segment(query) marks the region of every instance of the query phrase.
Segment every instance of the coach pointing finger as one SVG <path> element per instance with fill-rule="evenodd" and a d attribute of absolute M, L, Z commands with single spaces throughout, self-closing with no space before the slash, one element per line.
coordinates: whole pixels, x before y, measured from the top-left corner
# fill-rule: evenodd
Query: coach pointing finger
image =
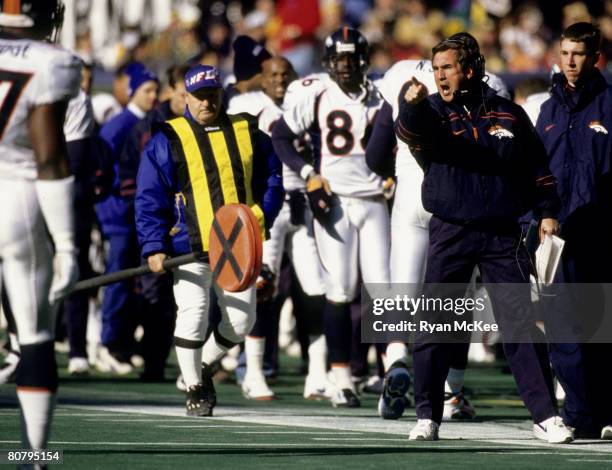
<path fill-rule="evenodd" d="M 426 86 L 420 82 L 413 76 L 406 84 L 406 85 L 410 84 L 404 95 L 404 99 L 407 104 L 413 105 L 417 104 L 425 99 L 429 94 L 429 92 Z"/>
<path fill-rule="evenodd" d="M 446 283 L 468 284 L 476 265 L 486 283 L 513 283 L 512 291 L 502 286 L 490 292 L 496 319 L 503 329 L 504 349 L 525 405 L 533 416 L 535 436 L 552 443 L 564 443 L 572 440 L 572 435 L 558 415 L 548 385 L 549 368 L 545 352 L 531 343 L 529 333 L 533 326 L 530 310 L 529 280 L 522 275 L 529 272 L 529 259 L 525 249 L 521 251 L 519 217 L 530 209 L 546 222 L 544 229 L 553 231 L 558 204 L 554 181 L 546 165 L 546 155 L 529 119 L 519 106 L 499 96 L 482 80 L 485 74 L 484 59 L 474 38 L 466 33 L 459 33 L 443 41 L 433 48 L 432 66 L 438 93 L 428 96 L 427 88 L 414 77 L 404 95 L 396 124 L 397 137 L 409 145 L 413 155 L 424 171 L 422 198 L 424 208 L 432 214 L 424 292 L 426 296 L 437 297 L 440 292 L 435 286 Z M 415 396 L 418 423 L 408 436 L 414 440 L 437 440 L 444 402 L 444 384 L 457 344 L 440 344 L 425 334 L 417 334 L 414 346 Z M 464 296 L 464 288 L 447 295 Z"/>

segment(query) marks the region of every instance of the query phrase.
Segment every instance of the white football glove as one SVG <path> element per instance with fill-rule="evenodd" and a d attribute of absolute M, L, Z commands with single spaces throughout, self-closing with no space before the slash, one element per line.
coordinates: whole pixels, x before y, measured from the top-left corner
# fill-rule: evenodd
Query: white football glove
<path fill-rule="evenodd" d="M 49 301 L 53 304 L 68 294 L 78 277 L 78 269 L 74 239 L 74 216 L 73 207 L 74 177 L 70 176 L 64 179 L 54 180 L 37 180 L 35 186 L 41 211 L 55 247 L 55 255 L 53 261 L 53 277 L 49 293 Z"/>
<path fill-rule="evenodd" d="M 52 305 L 68 295 L 71 290 L 78 279 L 79 273 L 76 254 L 73 250 L 69 252 L 57 252 L 54 257 L 53 264 L 54 273 L 49 293 L 49 301 Z"/>

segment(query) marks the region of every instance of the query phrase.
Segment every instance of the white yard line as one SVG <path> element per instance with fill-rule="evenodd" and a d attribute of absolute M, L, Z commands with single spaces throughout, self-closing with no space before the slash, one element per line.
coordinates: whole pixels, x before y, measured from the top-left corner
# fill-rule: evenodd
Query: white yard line
<path fill-rule="evenodd" d="M 213 426 L 215 421 L 242 423 L 250 425 L 267 425 L 341 431 L 353 431 L 383 434 L 397 436 L 397 442 L 407 441 L 407 435 L 410 428 L 415 424 L 414 420 L 404 420 L 392 421 L 373 418 L 374 410 L 366 416 L 361 409 L 361 416 L 341 415 L 334 415 L 334 410 L 311 410 L 292 408 L 277 408 L 271 409 L 231 407 L 218 406 L 215 410 L 215 418 L 202 418 L 211 423 L 197 426 Z M 462 440 L 464 445 L 495 444 L 503 446 L 523 447 L 526 452 L 528 448 L 555 451 L 561 450 L 596 454 L 612 454 L 612 443 L 603 445 L 601 441 L 581 441 L 577 444 L 557 445 L 553 446 L 534 439 L 529 422 L 519 423 L 515 422 L 509 423 L 460 423 L 452 422 L 441 425 L 440 437 L 444 440 Z M 181 405 L 169 406 L 97 405 L 62 405 L 63 409 L 85 410 L 144 415 L 152 415 L 177 418 L 190 419 L 184 416 L 184 409 Z M 440 443 L 431 443 L 432 447 L 440 446 Z"/>
<path fill-rule="evenodd" d="M 258 428 L 262 429 L 260 425 L 224 425 L 220 424 L 210 425 L 194 425 L 186 424 L 184 425 L 156 425 L 155 428 L 208 428 L 231 429 L 254 428 Z M 254 431 L 254 433 L 264 432 L 262 431 Z M 247 431 L 244 432 L 247 433 Z"/>
<path fill-rule="evenodd" d="M 161 419 L 157 418 L 136 418 L 132 419 L 128 418 L 120 418 L 118 417 L 114 418 L 108 417 L 98 419 L 88 418 L 82 420 L 88 422 L 105 422 L 109 423 L 116 422 L 140 422 L 159 423 Z M 180 419 L 164 419 L 163 422 L 168 423 L 166 422 L 188 423 L 192 423 L 197 420 L 202 418 L 187 417 Z M 103 415 L 106 416 L 111 416 L 109 415 Z"/>
<path fill-rule="evenodd" d="M 159 447 L 170 446 L 181 446 L 194 448 L 201 447 L 269 447 L 273 448 L 278 447 L 311 447 L 315 445 L 311 442 L 305 443 L 229 443 L 214 443 L 204 442 L 200 443 L 188 442 L 149 442 L 95 441 L 82 442 L 80 441 L 50 441 L 49 445 L 53 446 L 60 445 L 74 445 L 93 446 L 97 445 L 120 446 L 155 446 Z M 333 444 L 317 443 L 316 446 L 329 447 L 363 447 L 363 444 Z M 0 444 L 19 444 L 21 441 L 14 441 L 0 440 Z M 367 447 L 388 447 L 387 445 L 369 444 Z"/>
<path fill-rule="evenodd" d="M 314 431 L 263 431 L 232 431 L 232 434 L 255 434 L 259 435 L 266 434 L 282 434 L 319 435 L 338 435 L 338 432 Z M 311 438 L 314 440 L 361 440 L 357 438 L 352 439 L 348 438 L 344 439 L 336 438 Z M 376 437 L 371 437 L 369 438 L 363 438 L 363 440 L 379 440 L 383 441 L 388 439 Z M 364 434 L 358 431 L 354 431 L 350 434 Z M 224 426 L 225 428 L 230 426 Z"/>
<path fill-rule="evenodd" d="M 213 423 L 216 421 L 241 423 L 239 427 L 252 427 L 265 425 L 309 428 L 314 435 L 314 429 L 383 434 L 399 436 L 388 441 L 408 444 L 407 435 L 409 430 L 416 423 L 412 420 L 391 421 L 373 418 L 374 410 L 366 415 L 363 410 L 357 410 L 358 416 L 353 416 L 332 410 L 319 410 L 299 408 L 275 408 L 271 409 L 253 408 L 249 409 L 219 406 L 215 410 L 215 418 L 203 418 L 211 424 L 188 425 L 195 427 L 218 427 L 226 425 Z M 612 443 L 608 444 L 600 441 L 581 441 L 577 444 L 570 444 L 555 446 L 534 439 L 529 423 L 458 423 L 443 423 L 439 434 L 443 441 L 462 440 L 464 447 L 474 447 L 484 444 L 493 444 L 523 448 L 526 454 L 530 454 L 529 448 L 540 449 L 547 455 L 549 450 L 553 455 L 560 450 L 566 451 L 570 450 L 579 455 L 590 455 L 612 454 Z M 174 419 L 165 419 L 161 422 L 177 422 L 186 424 L 202 418 L 191 418 L 184 416 L 184 408 L 179 405 L 157 406 L 109 405 L 60 405 L 60 416 L 100 416 L 102 421 L 130 421 L 155 422 L 155 419 L 139 418 L 134 419 L 124 418 L 128 414 L 161 416 Z M 350 446 L 339 442 L 351 440 L 371 441 L 384 440 L 377 438 L 353 438 L 347 437 L 334 439 L 321 437 L 322 441 L 335 441 L 328 445 Z M 110 417 L 99 412 L 121 413 L 125 416 Z M 292 447 L 306 444 L 289 444 L 275 443 L 270 445 Z M 447 448 L 441 443 L 426 443 L 436 448 Z M 93 413 L 77 413 L 89 409 Z M 316 446 L 327 445 L 322 442 L 316 442 Z M 376 446 L 387 448 L 390 444 Z M 136 445 L 141 443 L 135 442 L 125 444 Z M 263 430 L 252 434 L 264 434 Z M 290 434 L 279 430 L 278 434 Z M 168 445 L 181 445 L 170 442 Z M 500 454 L 492 449 L 491 453 Z M 315 437 L 309 441 L 318 441 Z M 76 411 L 67 413 L 70 409 Z"/>
<path fill-rule="evenodd" d="M 569 462 L 603 462 L 612 463 L 612 460 L 608 459 L 609 460 L 597 459 L 568 459 Z"/>

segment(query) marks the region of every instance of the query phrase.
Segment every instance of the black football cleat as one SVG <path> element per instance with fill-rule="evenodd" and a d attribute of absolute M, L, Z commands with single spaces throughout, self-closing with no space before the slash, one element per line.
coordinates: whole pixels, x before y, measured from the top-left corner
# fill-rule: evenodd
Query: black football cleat
<path fill-rule="evenodd" d="M 213 412 L 213 407 L 205 397 L 203 385 L 202 384 L 198 384 L 189 387 L 187 391 L 186 408 L 186 412 L 187 416 L 198 417 L 211 417 Z"/>

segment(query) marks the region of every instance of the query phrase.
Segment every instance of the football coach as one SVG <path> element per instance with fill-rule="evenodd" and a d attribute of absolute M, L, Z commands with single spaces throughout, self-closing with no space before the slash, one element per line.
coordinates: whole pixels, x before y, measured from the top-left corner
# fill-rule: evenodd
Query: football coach
<path fill-rule="evenodd" d="M 474 38 L 466 33 L 458 33 L 442 41 L 432 49 L 432 63 L 438 93 L 429 96 L 425 86 L 413 78 L 406 85 L 396 124 L 397 136 L 408 144 L 413 155 L 423 169 L 422 200 L 424 208 L 433 214 L 429 230 L 429 248 L 425 280 L 426 284 L 446 283 L 468 284 L 477 265 L 485 283 L 505 283 L 490 292 L 497 321 L 505 338 L 513 341 L 504 343 L 504 350 L 522 398 L 533 419 L 535 436 L 551 443 L 568 443 L 574 438 L 558 414 L 553 396 L 546 348 L 529 340 L 534 321 L 530 312 L 529 271 L 528 255 L 521 242 L 520 216 L 532 209 L 540 219 L 540 235 L 556 233 L 558 226 L 555 218 L 559 203 L 554 180 L 546 164 L 546 153 L 528 117 L 519 106 L 499 96 L 483 82 L 485 61 Z M 443 344 L 417 334 L 414 349 L 415 395 L 418 422 L 408 438 L 418 440 L 436 440 L 442 416 L 445 379 L 456 344 Z"/>

